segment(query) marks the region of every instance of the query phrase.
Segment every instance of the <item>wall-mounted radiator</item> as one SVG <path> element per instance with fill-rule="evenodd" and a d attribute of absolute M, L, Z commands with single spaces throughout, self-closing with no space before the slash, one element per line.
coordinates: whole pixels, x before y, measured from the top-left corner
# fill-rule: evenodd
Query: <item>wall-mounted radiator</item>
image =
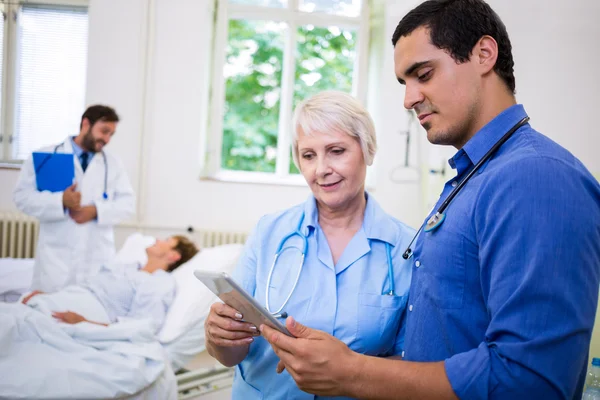
<path fill-rule="evenodd" d="M 186 228 L 144 225 L 139 226 L 125 223 L 116 227 L 115 231 L 117 235 L 117 243 L 125 237 L 132 233 L 136 232 L 160 238 L 165 238 L 172 235 L 183 235 L 188 237 L 196 243 L 201 248 L 215 247 L 221 245 L 237 243 L 244 244 L 249 234 L 242 232 L 210 230 L 198 230 L 190 226 Z"/>
<path fill-rule="evenodd" d="M 35 255 L 35 251 L 39 229 L 39 225 L 36 219 L 17 212 L 0 212 L 0 258 L 33 258 Z"/>

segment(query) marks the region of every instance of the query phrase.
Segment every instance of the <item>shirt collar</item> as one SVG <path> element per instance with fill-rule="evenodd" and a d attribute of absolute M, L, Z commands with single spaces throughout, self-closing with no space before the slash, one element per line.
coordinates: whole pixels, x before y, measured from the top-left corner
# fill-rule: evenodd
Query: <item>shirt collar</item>
<path fill-rule="evenodd" d="M 83 150 L 75 141 L 75 137 L 73 135 L 70 139 L 73 150 L 73 152 L 76 156 L 80 158 L 84 151 Z"/>
<path fill-rule="evenodd" d="M 449 161 L 450 166 L 460 174 L 471 164 L 476 165 L 494 145 L 518 122 L 528 115 L 522 105 L 518 104 L 510 107 L 503 111 L 476 133 Z"/>
<path fill-rule="evenodd" d="M 399 238 L 398 227 L 390 216 L 386 214 L 374 198 L 365 192 L 366 202 L 365 214 L 362 227 L 366 237 L 372 240 L 377 240 L 389 243 L 393 246 L 398 242 Z M 301 226 L 300 230 L 304 235 L 309 236 L 311 232 L 318 226 L 318 212 L 316 200 L 311 194 L 304 205 L 304 220 Z"/>

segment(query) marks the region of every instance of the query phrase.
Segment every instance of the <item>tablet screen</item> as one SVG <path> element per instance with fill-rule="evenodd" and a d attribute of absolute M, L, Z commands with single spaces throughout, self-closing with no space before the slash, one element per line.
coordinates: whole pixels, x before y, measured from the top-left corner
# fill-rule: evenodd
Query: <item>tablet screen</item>
<path fill-rule="evenodd" d="M 257 327 L 264 324 L 289 336 L 292 336 L 283 324 L 274 317 L 261 305 L 251 296 L 246 292 L 230 277 L 224 273 L 214 273 L 199 271 L 195 271 L 194 275 L 214 293 L 226 304 L 235 309 L 243 315 L 243 320 L 253 324 Z"/>

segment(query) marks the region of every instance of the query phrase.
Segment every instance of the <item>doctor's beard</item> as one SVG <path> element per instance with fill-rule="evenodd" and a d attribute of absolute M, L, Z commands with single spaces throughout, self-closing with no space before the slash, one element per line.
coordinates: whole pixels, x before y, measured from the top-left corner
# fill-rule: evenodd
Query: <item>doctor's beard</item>
<path fill-rule="evenodd" d="M 103 146 L 106 144 L 103 140 L 99 139 L 97 140 L 94 138 L 90 128 L 84 136 L 82 142 L 85 151 L 92 152 L 94 153 L 101 150 L 96 150 L 96 147 L 98 143 L 102 144 Z"/>

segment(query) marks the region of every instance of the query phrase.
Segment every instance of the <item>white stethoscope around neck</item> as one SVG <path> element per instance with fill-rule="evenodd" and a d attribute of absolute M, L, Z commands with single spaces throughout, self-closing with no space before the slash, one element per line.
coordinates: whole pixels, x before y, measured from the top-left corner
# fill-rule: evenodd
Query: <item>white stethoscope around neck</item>
<path fill-rule="evenodd" d="M 297 286 L 299 281 L 300 275 L 304 266 L 305 258 L 308 246 L 308 238 L 300 231 L 305 217 L 303 212 L 296 229 L 284 237 L 280 242 L 277 248 L 272 265 L 267 278 L 265 293 L 266 310 L 276 318 L 287 318 L 288 314 L 282 311 L 289 301 Z M 299 268 L 295 278 L 294 283 L 289 293 L 282 304 L 278 309 L 273 311 L 270 304 L 270 288 L 272 276 L 276 266 L 277 261 L 280 255 L 287 250 L 292 250 L 295 249 L 301 251 L 301 256 Z M 392 261 L 390 244 L 385 242 L 388 267 L 389 290 L 384 293 L 393 296 L 395 292 Z M 302 244 L 301 248 L 296 246 L 289 246 L 284 248 L 286 241 L 294 236 L 299 236 L 302 240 Z"/>

